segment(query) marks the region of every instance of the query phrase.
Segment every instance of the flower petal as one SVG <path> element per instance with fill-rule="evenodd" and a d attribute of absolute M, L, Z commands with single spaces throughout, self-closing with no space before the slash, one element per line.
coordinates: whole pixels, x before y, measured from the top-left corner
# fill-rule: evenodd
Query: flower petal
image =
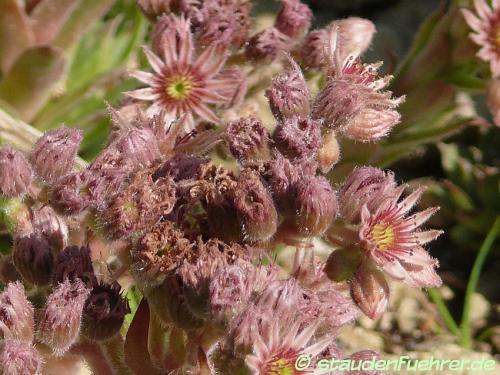
<path fill-rule="evenodd" d="M 148 48 L 149 47 L 143 46 L 143 50 L 150 65 L 156 73 L 161 74 L 165 66 L 161 59 Z"/>

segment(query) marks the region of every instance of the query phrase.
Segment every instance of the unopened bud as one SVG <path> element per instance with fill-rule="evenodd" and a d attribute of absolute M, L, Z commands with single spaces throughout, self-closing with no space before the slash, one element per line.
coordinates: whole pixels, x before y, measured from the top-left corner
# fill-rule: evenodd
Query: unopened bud
<path fill-rule="evenodd" d="M 294 116 L 292 117 L 286 118 L 278 123 L 273 137 L 276 145 L 282 154 L 290 158 L 305 158 L 312 157 L 318 149 L 321 143 L 321 121 Z"/>
<path fill-rule="evenodd" d="M 251 172 L 240 174 L 235 192 L 235 197 L 234 202 L 245 236 L 251 241 L 266 241 L 276 232 L 278 221 L 278 215 L 270 192 L 266 189 L 258 175 Z"/>
<path fill-rule="evenodd" d="M 45 308 L 40 318 L 37 335 L 39 340 L 51 348 L 56 356 L 60 356 L 64 355 L 77 339 L 79 334 L 83 309 L 86 301 L 89 295 L 89 291 L 81 280 L 71 281 L 67 279 L 63 283 L 59 284 L 48 297 Z"/>
<path fill-rule="evenodd" d="M 357 141 L 366 142 L 374 142 L 388 135 L 394 126 L 400 123 L 401 119 L 401 115 L 395 110 L 372 108 L 367 108 L 363 110 L 353 118 L 349 126 L 345 129 L 344 133 L 347 137 Z"/>
<path fill-rule="evenodd" d="M 324 270 L 330 280 L 337 282 L 341 282 L 350 280 L 354 273 L 360 265 L 362 258 L 361 252 L 355 248 L 341 248 L 332 252 L 328 258 Z"/>
<path fill-rule="evenodd" d="M 97 282 L 92 265 L 89 248 L 84 246 L 68 246 L 62 251 L 58 253 L 56 258 L 52 280 L 54 285 L 61 283 L 65 280 L 75 281 L 79 278 L 89 289 L 97 284 Z"/>
<path fill-rule="evenodd" d="M 110 285 L 103 284 L 95 285 L 92 290 L 83 310 L 83 316 L 82 333 L 88 338 L 92 340 L 100 341 L 108 339 L 118 333 L 123 323 L 125 315 L 130 312 L 127 300 L 122 297 L 120 293 L 120 285 L 115 282 Z"/>
<path fill-rule="evenodd" d="M 488 87 L 487 94 L 487 103 L 491 113 L 493 117 L 494 122 L 496 126 L 500 126 L 500 79 L 492 79 Z"/>
<path fill-rule="evenodd" d="M 35 375 L 39 374 L 43 363 L 41 355 L 35 347 L 30 343 L 17 340 L 8 339 L 0 341 L 0 373 L 4 375 Z"/>
<path fill-rule="evenodd" d="M 49 200 L 54 209 L 61 214 L 66 215 L 74 215 L 83 211 L 91 205 L 92 201 L 88 187 L 89 172 L 75 172 L 65 176 L 56 181 L 51 188 Z"/>
<path fill-rule="evenodd" d="M 27 343 L 32 343 L 34 336 L 34 312 L 33 307 L 26 297 L 23 285 L 19 282 L 9 283 L 0 296 L 0 329 L 3 333 L 3 339 L 13 339 L 23 341 Z"/>
<path fill-rule="evenodd" d="M 171 11 L 172 3 L 175 3 L 175 0 L 138 0 L 138 5 L 142 12 L 150 19 L 154 21 L 160 16 Z"/>
<path fill-rule="evenodd" d="M 304 177 L 296 183 L 296 200 L 295 205 L 297 213 L 296 220 L 296 225 L 299 232 L 305 235 L 310 235 L 314 236 L 323 234 L 336 216 L 338 211 L 338 203 L 336 195 L 329 182 L 324 176 L 311 176 L 309 177 Z"/>
<path fill-rule="evenodd" d="M 122 155 L 127 158 L 127 161 L 132 165 L 134 169 L 145 168 L 150 167 L 160 158 L 161 154 L 157 140 L 152 130 L 148 128 L 132 128 L 122 134 L 120 134 L 111 146 L 117 150 Z"/>
<path fill-rule="evenodd" d="M 294 60 L 289 57 L 289 62 L 291 67 L 288 71 L 274 78 L 270 89 L 265 92 L 269 102 L 271 110 L 275 118 L 279 120 L 296 115 L 304 117 L 308 116 L 310 107 L 309 104 L 309 90 L 301 70 Z"/>
<path fill-rule="evenodd" d="M 53 248 L 45 237 L 39 233 L 33 233 L 26 236 L 22 236 L 14 238 L 13 255 L 13 260 L 16 267 L 19 272 L 26 281 L 32 284 L 40 286 L 46 285 L 50 283 L 52 273 L 54 266 L 54 261 L 55 257 Z"/>
<path fill-rule="evenodd" d="M 64 176 L 72 170 L 74 163 L 83 135 L 81 130 L 77 129 L 61 127 L 50 131 L 44 134 L 35 144 L 31 152 L 30 159 L 36 173 L 46 182 L 53 183 L 59 178 Z"/>
<path fill-rule="evenodd" d="M 356 304 L 366 316 L 372 319 L 378 319 L 386 309 L 388 304 L 389 292 L 389 288 L 383 273 L 377 269 L 368 261 L 364 261 L 357 270 L 351 282 L 351 295 Z"/>
<path fill-rule="evenodd" d="M 51 206 L 46 205 L 44 206 L 33 210 L 33 224 L 34 230 L 39 232 L 45 236 L 54 250 L 59 251 L 63 249 L 67 245 L 68 237 L 68 227 L 64 219 L 57 214 Z"/>
<path fill-rule="evenodd" d="M 335 21 L 328 27 L 337 27 L 338 37 L 337 45 L 340 50 L 340 56 L 342 60 L 351 55 L 359 56 L 367 50 L 371 43 L 376 30 L 375 25 L 370 20 L 357 17 L 351 17 L 344 19 Z"/>
<path fill-rule="evenodd" d="M 274 60 L 280 51 L 287 51 L 291 45 L 291 39 L 274 27 L 272 27 L 262 31 L 251 37 L 246 47 L 245 53 L 248 58 L 252 60 Z"/>
<path fill-rule="evenodd" d="M 310 26 L 313 14 L 310 8 L 299 0 L 282 0 L 282 5 L 277 17 L 275 24 L 276 28 L 286 35 L 292 38 L 297 38 L 301 37 L 306 33 Z"/>
<path fill-rule="evenodd" d="M 334 131 L 328 131 L 323 134 L 322 139 L 322 144 L 317 153 L 316 158 L 318 162 L 319 166 L 319 170 L 324 174 L 329 172 L 333 166 L 337 164 L 340 158 L 340 146 Z"/>
<path fill-rule="evenodd" d="M 329 40 L 329 33 L 327 29 L 319 29 L 310 32 L 303 41 L 302 46 L 300 51 L 300 55 L 303 61 L 307 67 L 317 69 L 324 68 L 327 64 L 327 56 L 326 52 Z"/>
<path fill-rule="evenodd" d="M 24 156 L 18 151 L 8 146 L 7 146 L 0 149 L 0 196 L 15 197 L 21 196 L 25 194 L 32 183 L 33 177 L 33 172 L 31 166 Z"/>
<path fill-rule="evenodd" d="M 269 134 L 267 130 L 259 119 L 251 117 L 246 118 L 241 118 L 238 120 L 230 122 L 226 129 L 226 141 L 233 156 L 238 160 L 245 160 L 262 159 L 267 157 L 269 150 L 268 151 Z"/>

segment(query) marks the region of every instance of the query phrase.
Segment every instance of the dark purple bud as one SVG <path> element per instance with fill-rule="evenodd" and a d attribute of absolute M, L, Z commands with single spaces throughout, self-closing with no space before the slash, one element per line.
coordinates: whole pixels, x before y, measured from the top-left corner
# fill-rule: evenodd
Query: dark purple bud
<path fill-rule="evenodd" d="M 83 335 L 92 340 L 100 341 L 108 339 L 118 333 L 123 323 L 125 315 L 130 312 L 127 300 L 121 296 L 120 292 L 121 286 L 116 282 L 110 285 L 100 284 L 94 286 L 86 303 L 83 312 L 82 331 Z"/>
<path fill-rule="evenodd" d="M 155 181 L 160 178 L 172 179 L 175 183 L 184 180 L 194 180 L 199 178 L 201 165 L 206 164 L 208 159 L 197 156 L 182 154 L 177 154 L 165 162 L 153 173 L 152 178 Z"/>
<path fill-rule="evenodd" d="M 290 158 L 308 158 L 314 156 L 321 144 L 321 121 L 293 116 L 294 117 L 286 118 L 279 122 L 277 127 L 273 136 L 276 145 L 281 152 L 286 156 Z"/>
<path fill-rule="evenodd" d="M 68 237 L 68 227 L 64 219 L 57 214 L 51 206 L 47 205 L 39 208 L 35 208 L 33 211 L 33 226 L 34 230 L 44 235 L 52 247 L 56 251 L 60 251 L 67 245 Z"/>
<path fill-rule="evenodd" d="M 246 47 L 245 53 L 248 58 L 252 60 L 274 60 L 280 51 L 288 51 L 291 46 L 291 39 L 274 27 L 272 27 L 262 31 L 251 37 Z"/>
<path fill-rule="evenodd" d="M 31 151 L 30 160 L 36 173 L 46 182 L 53 183 L 59 178 L 64 176 L 72 170 L 74 163 L 83 135 L 82 131 L 78 129 L 62 127 L 50 131 L 44 134 L 36 143 Z"/>
<path fill-rule="evenodd" d="M 329 182 L 324 176 L 309 176 L 301 179 L 295 184 L 296 192 L 296 198 L 295 205 L 297 213 L 296 220 L 297 229 L 304 235 L 310 235 L 314 236 L 323 234 L 336 216 L 338 211 L 338 203 L 336 195 Z"/>
<path fill-rule="evenodd" d="M 282 6 L 275 22 L 275 27 L 283 33 L 292 38 L 300 38 L 306 33 L 310 26 L 313 14 L 310 8 L 299 0 L 282 0 Z"/>
<path fill-rule="evenodd" d="M 76 279 L 80 279 L 89 288 L 91 288 L 98 283 L 94 273 L 90 256 L 90 251 L 88 247 L 68 246 L 64 250 L 57 254 L 54 269 L 52 281 L 54 285 L 61 283 L 65 280 L 75 281 Z"/>
<path fill-rule="evenodd" d="M 0 149 L 0 196 L 3 195 L 9 197 L 17 197 L 25 194 L 32 183 L 33 177 L 33 172 L 30 164 L 22 154 L 9 146 L 7 146 Z"/>
<path fill-rule="evenodd" d="M 288 60 L 292 68 L 285 73 L 273 78 L 271 89 L 266 91 L 266 97 L 268 98 L 271 110 L 275 118 L 279 120 L 296 115 L 304 117 L 308 116 L 309 112 L 309 90 L 301 70 L 294 60 L 290 58 Z"/>
<path fill-rule="evenodd" d="M 268 148 L 269 134 L 267 130 L 259 119 L 252 117 L 246 117 L 229 123 L 226 129 L 225 139 L 233 156 L 238 160 L 244 160 L 262 159 L 267 157 L 269 152 Z"/>
<path fill-rule="evenodd" d="M 278 221 L 278 216 L 271 194 L 264 186 L 258 174 L 251 172 L 243 172 L 239 177 L 237 186 L 235 190 L 235 196 L 234 203 L 246 238 L 251 241 L 266 241 L 276 232 Z"/>
<path fill-rule="evenodd" d="M 289 203 L 293 198 L 291 187 L 296 183 L 299 177 L 299 172 L 294 164 L 291 163 L 290 160 L 284 157 L 278 152 L 276 152 L 272 160 L 268 161 L 265 166 L 265 170 L 263 174 L 264 179 L 270 188 L 271 192 L 279 207 L 282 214 L 285 211 L 292 211 L 295 209 Z"/>
<path fill-rule="evenodd" d="M 91 205 L 92 201 L 88 187 L 89 173 L 85 171 L 83 172 L 77 172 L 66 175 L 55 182 L 51 187 L 49 199 L 50 203 L 55 210 L 61 214 L 66 215 L 74 215 L 83 211 Z"/>
<path fill-rule="evenodd" d="M 13 256 L 13 260 L 16 267 L 19 272 L 26 281 L 34 285 L 43 286 L 49 284 L 54 266 L 55 257 L 53 248 L 45 237 L 39 233 L 33 233 L 29 235 L 18 237 L 14 239 Z"/>

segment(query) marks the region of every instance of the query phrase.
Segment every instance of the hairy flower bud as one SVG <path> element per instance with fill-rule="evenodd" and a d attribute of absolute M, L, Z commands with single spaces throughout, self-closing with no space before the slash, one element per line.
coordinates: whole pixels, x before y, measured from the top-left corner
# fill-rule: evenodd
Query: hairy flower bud
<path fill-rule="evenodd" d="M 350 55 L 358 56 L 365 52 L 371 44 L 373 37 L 376 32 L 376 27 L 370 20 L 357 17 L 350 17 L 345 19 L 335 21 L 328 27 L 333 28 L 337 28 L 338 37 L 337 46 L 340 50 L 340 57 L 342 61 Z"/>
<path fill-rule="evenodd" d="M 40 317 L 37 335 L 39 340 L 51 348 L 56 356 L 60 356 L 64 355 L 77 339 L 80 329 L 81 319 L 84 306 L 89 295 L 89 291 L 81 280 L 71 281 L 67 279 L 57 286 L 47 299 L 46 305 Z"/>
<path fill-rule="evenodd" d="M 118 135 L 117 137 L 110 146 L 116 149 L 122 156 L 127 158 L 127 162 L 131 164 L 134 169 L 145 168 L 151 167 L 155 161 L 159 159 L 161 154 L 156 138 L 152 130 L 148 128 L 131 128 Z"/>
<path fill-rule="evenodd" d="M 274 27 L 271 27 L 260 32 L 251 37 L 245 49 L 245 53 L 248 58 L 252 60 L 274 60 L 280 51 L 288 51 L 291 45 L 291 39 Z"/>
<path fill-rule="evenodd" d="M 47 205 L 33 210 L 33 225 L 34 229 L 43 235 L 49 242 L 52 247 L 55 251 L 60 251 L 66 246 L 68 239 L 68 227 L 66 223 L 54 210 L 51 206 Z"/>
<path fill-rule="evenodd" d="M 338 207 L 338 203 L 336 195 L 329 182 L 324 176 L 310 176 L 301 178 L 296 184 L 296 199 L 295 204 L 297 212 L 296 221 L 296 225 L 299 232 L 305 235 L 319 235 L 323 234 L 337 215 Z"/>
<path fill-rule="evenodd" d="M 357 270 L 351 282 L 351 295 L 356 304 L 366 316 L 372 319 L 378 319 L 386 309 L 388 304 L 389 292 L 389 287 L 382 272 L 377 269 L 368 261 L 364 261 Z"/>
<path fill-rule="evenodd" d="M 276 209 L 270 193 L 263 184 L 259 176 L 252 172 L 240 174 L 235 192 L 235 197 L 234 202 L 245 236 L 251 241 L 267 241 L 276 231 L 278 222 L 278 218 Z"/>
<path fill-rule="evenodd" d="M 54 285 L 61 284 L 64 280 L 68 279 L 73 282 L 79 279 L 90 289 L 97 284 L 97 282 L 92 265 L 89 248 L 84 246 L 68 246 L 62 251 L 58 253 L 56 257 L 52 281 Z"/>
<path fill-rule="evenodd" d="M 107 235 L 113 239 L 117 239 L 135 234 L 143 230 L 152 225 L 171 212 L 176 202 L 176 193 L 175 188 L 169 179 L 160 178 L 153 182 L 151 174 L 151 171 L 147 170 L 136 174 L 130 184 L 123 191 L 118 194 L 104 207 L 100 211 L 98 220 L 103 226 Z"/>
<path fill-rule="evenodd" d="M 271 110 L 275 118 L 279 120 L 296 115 L 306 117 L 309 113 L 309 90 L 301 70 L 295 61 L 289 58 L 289 62 L 292 67 L 287 72 L 276 77 L 272 81 L 271 89 L 266 91 L 266 96 L 269 102 Z"/>
<path fill-rule="evenodd" d="M 3 339 L 13 339 L 23 341 L 27 343 L 32 343 L 34 336 L 34 312 L 33 307 L 26 297 L 23 285 L 19 282 L 9 283 L 0 296 L 0 329 L 3 333 Z"/>
<path fill-rule="evenodd" d="M 24 195 L 27 191 L 31 184 L 33 179 L 33 172 L 31 166 L 24 156 L 18 151 L 9 146 L 0 148 L 0 196 L 3 195 L 9 197 L 16 197 Z"/>
<path fill-rule="evenodd" d="M 105 284 L 99 284 L 94 286 L 86 303 L 83 311 L 82 324 L 82 333 L 88 338 L 99 341 L 109 339 L 119 332 L 124 320 L 125 315 L 130 312 L 127 300 L 122 297 L 120 293 L 121 286 L 115 282 L 109 285 Z"/>
<path fill-rule="evenodd" d="M 275 22 L 275 27 L 286 35 L 292 38 L 300 38 L 306 33 L 310 26 L 313 14 L 310 8 L 299 0 L 282 0 L 282 5 Z"/>
<path fill-rule="evenodd" d="M 5 339 L 0 342 L 0 373 L 4 375 L 35 375 L 39 374 L 43 363 L 42 358 L 37 349 L 30 343 L 22 341 L 9 339 Z"/>
<path fill-rule="evenodd" d="M 353 223 L 359 223 L 362 205 L 366 205 L 369 210 L 375 210 L 386 198 L 394 197 L 397 192 L 397 186 L 392 172 L 388 172 L 372 167 L 357 167 L 347 177 L 339 190 L 340 215 L 345 221 Z"/>
<path fill-rule="evenodd" d="M 300 55 L 303 61 L 307 67 L 317 69 L 324 68 L 327 64 L 327 56 L 326 52 L 329 39 L 329 33 L 327 29 L 319 29 L 308 33 L 301 46 Z"/>
<path fill-rule="evenodd" d="M 273 159 L 266 163 L 265 170 L 263 177 L 268 184 L 275 199 L 280 203 L 280 201 L 286 201 L 290 192 L 291 186 L 295 184 L 299 178 L 299 174 L 294 165 L 286 158 L 278 152 L 273 155 Z"/>
<path fill-rule="evenodd" d="M 340 159 L 340 146 L 334 131 L 326 131 L 322 137 L 322 144 L 317 153 L 316 158 L 319 165 L 319 170 L 324 174 L 328 173 L 334 165 L 336 165 Z"/>
<path fill-rule="evenodd" d="M 73 167 L 74 163 L 83 135 L 82 130 L 71 128 L 62 127 L 50 131 L 46 133 L 37 141 L 32 150 L 30 156 L 30 160 L 38 176 L 47 182 L 52 183 L 69 173 Z"/>
<path fill-rule="evenodd" d="M 276 145 L 282 154 L 290 158 L 308 158 L 314 156 L 321 143 L 321 121 L 296 116 L 286 118 L 279 122 L 275 130 L 273 137 Z"/>
<path fill-rule="evenodd" d="M 225 139 L 233 156 L 239 160 L 248 160 L 265 158 L 268 154 L 268 150 L 269 134 L 267 130 L 259 119 L 252 117 L 242 118 L 238 120 L 230 122 L 226 129 Z"/>
<path fill-rule="evenodd" d="M 44 236 L 39 233 L 33 233 L 31 234 L 14 238 L 13 255 L 13 261 L 18 271 L 27 282 L 40 286 L 46 285 L 50 282 L 53 269 L 55 256 L 54 251 L 48 240 Z"/>
<path fill-rule="evenodd" d="M 347 137 L 357 141 L 366 142 L 371 142 L 376 141 L 388 135 L 392 128 L 401 122 L 401 115 L 395 110 L 372 108 L 367 108 L 355 116 L 352 120 L 350 126 L 346 128 L 344 133 Z"/>
<path fill-rule="evenodd" d="M 83 211 L 91 205 L 92 199 L 88 190 L 88 185 L 89 173 L 85 171 L 86 172 L 77 172 L 69 174 L 57 180 L 51 187 L 49 199 L 50 203 L 58 213 L 65 215 L 72 215 L 77 214 Z"/>

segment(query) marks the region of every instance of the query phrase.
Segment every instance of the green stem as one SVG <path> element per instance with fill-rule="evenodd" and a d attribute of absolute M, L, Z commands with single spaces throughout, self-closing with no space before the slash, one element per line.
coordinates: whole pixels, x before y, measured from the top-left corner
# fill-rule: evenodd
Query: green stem
<path fill-rule="evenodd" d="M 428 295 L 436 307 L 444 323 L 448 329 L 453 335 L 458 336 L 460 332 L 459 328 L 452 316 L 443 299 L 441 295 L 437 289 L 432 288 L 427 290 Z"/>
<path fill-rule="evenodd" d="M 473 294 L 475 293 L 478 283 L 481 271 L 485 261 L 500 230 L 500 216 L 497 216 L 495 221 L 484 241 L 481 247 L 474 263 L 472 269 L 466 289 L 464 305 L 461 324 L 460 326 L 461 330 L 461 345 L 466 348 L 470 348 L 471 342 L 470 313 Z"/>

